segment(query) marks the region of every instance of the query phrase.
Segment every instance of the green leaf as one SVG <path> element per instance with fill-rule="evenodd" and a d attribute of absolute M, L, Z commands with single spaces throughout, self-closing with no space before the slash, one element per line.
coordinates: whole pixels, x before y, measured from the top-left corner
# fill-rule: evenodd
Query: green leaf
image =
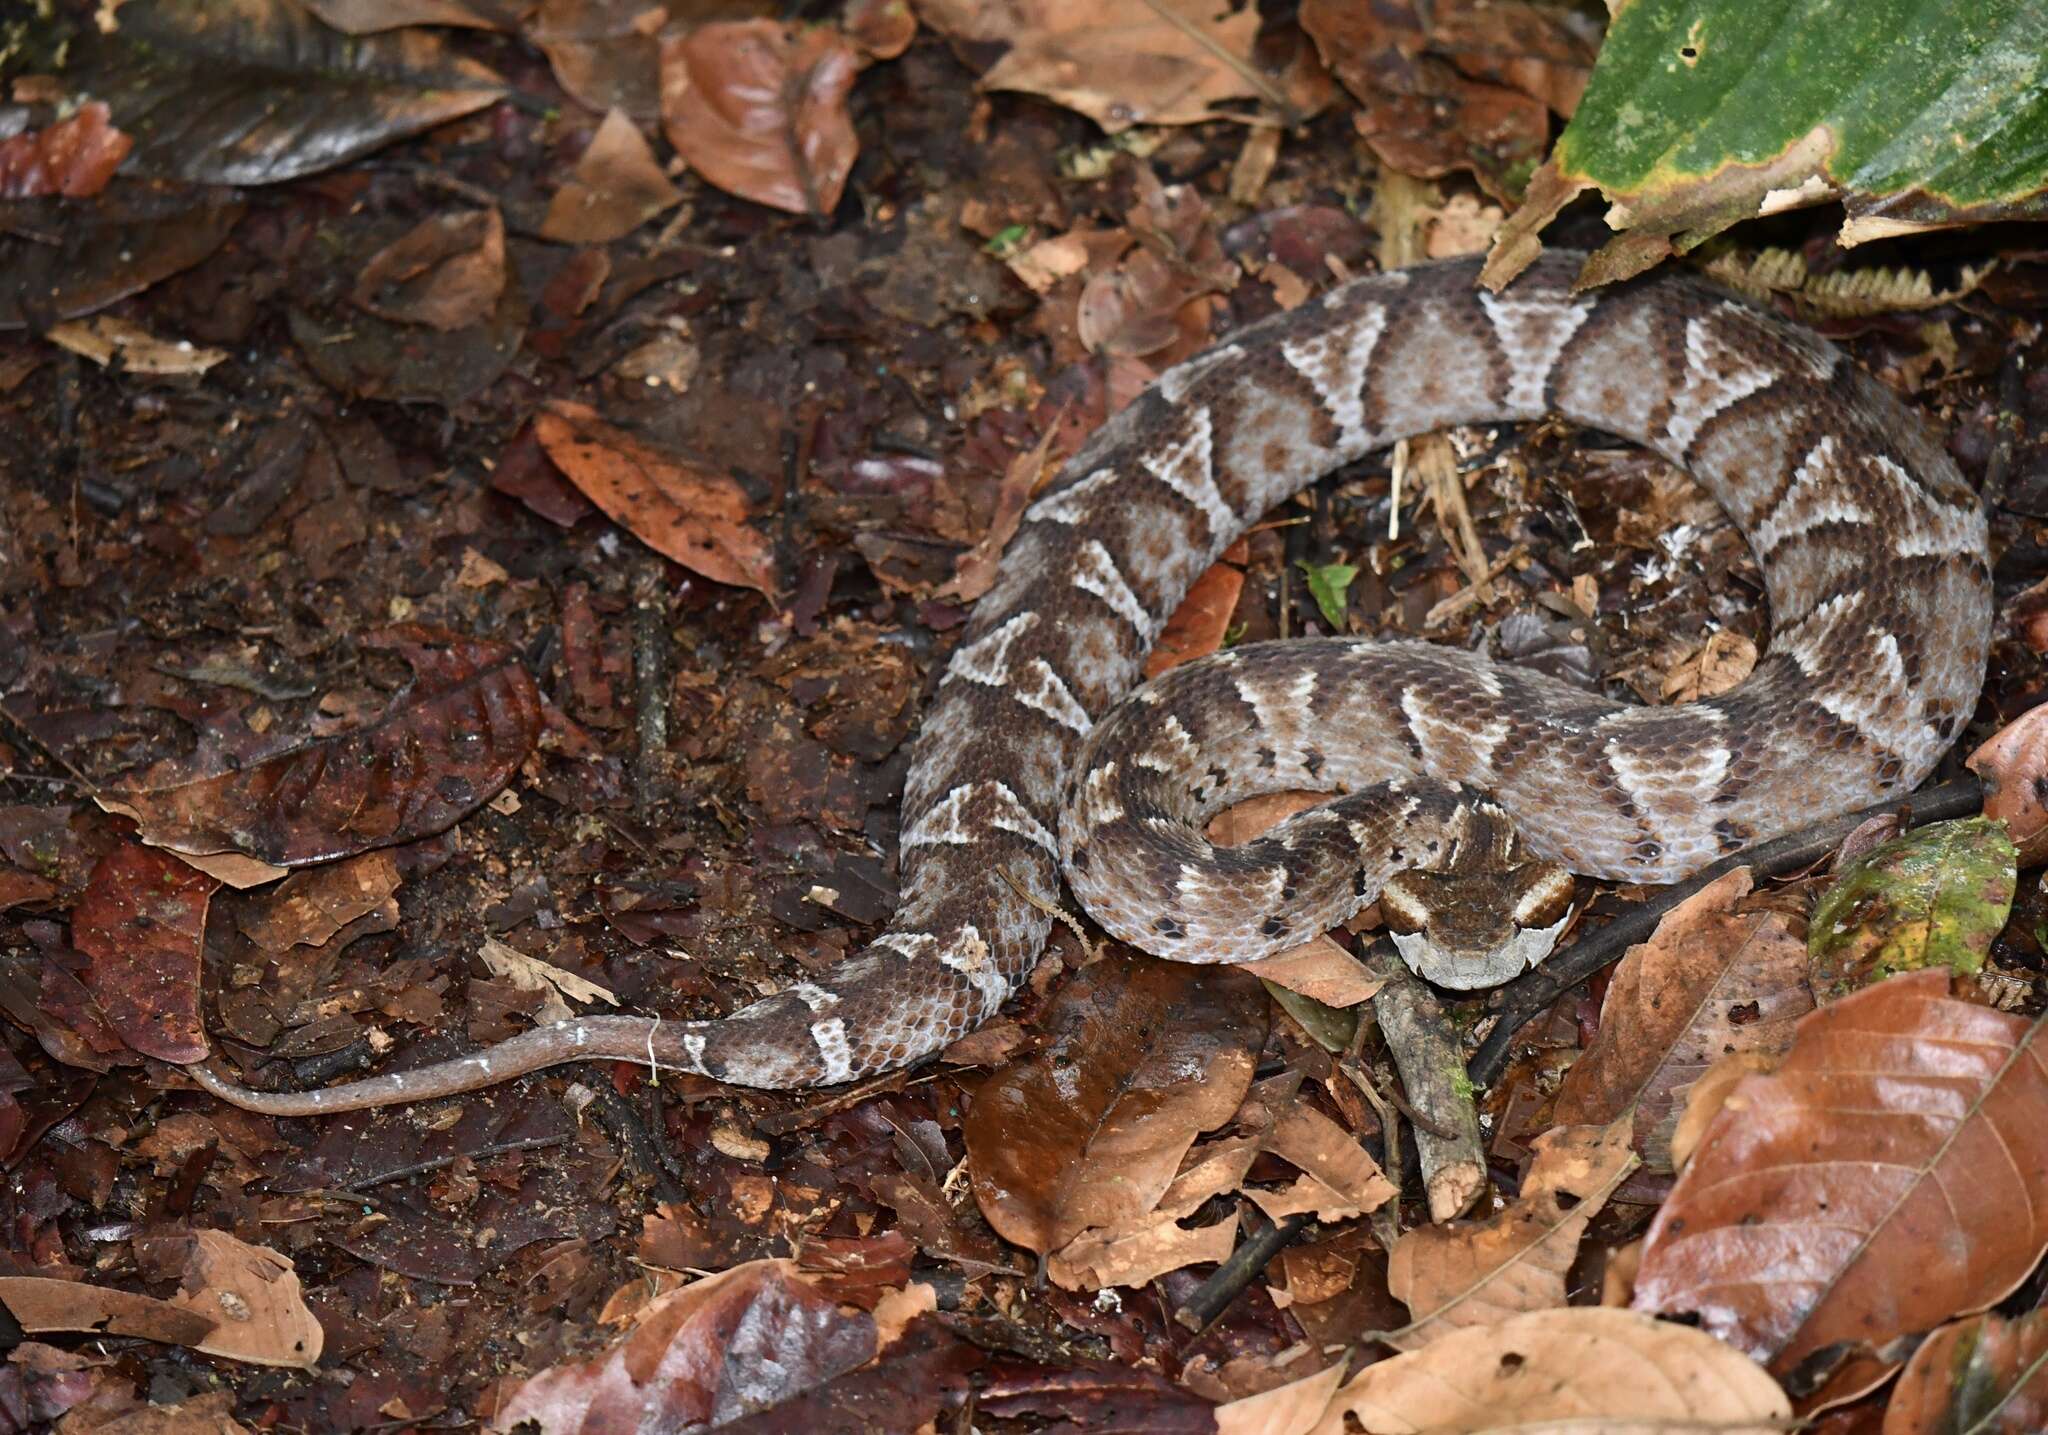
<path fill-rule="evenodd" d="M 1597 186 L 1616 207 L 1609 218 L 1624 233 L 1589 261 L 1585 282 L 1624 278 L 1751 215 L 1841 198 L 1848 211 L 1843 246 L 1908 230 L 1984 220 L 2048 215 L 2048 5 L 2026 0 L 1632 0 L 1619 8 L 1581 104 L 1530 188 L 1528 204 L 1504 227 L 1488 269 L 1488 283 L 1505 282 L 1539 251 L 1534 235 L 1572 196 Z"/>
<path fill-rule="evenodd" d="M 1359 571 L 1354 565 L 1340 564 L 1314 565 L 1305 560 L 1297 560 L 1305 575 L 1309 589 L 1325 622 L 1336 632 L 1346 632 L 1346 593 Z"/>
<path fill-rule="evenodd" d="M 1992 942 L 2007 921 L 2016 886 L 2018 853 L 2002 823 L 1979 817 L 1930 825 L 1882 844 L 1850 864 L 1816 906 L 1808 936 L 1809 969 L 1816 999 L 1825 1002 L 1904 971 L 1944 965 L 1961 976 L 1980 971 Z"/>

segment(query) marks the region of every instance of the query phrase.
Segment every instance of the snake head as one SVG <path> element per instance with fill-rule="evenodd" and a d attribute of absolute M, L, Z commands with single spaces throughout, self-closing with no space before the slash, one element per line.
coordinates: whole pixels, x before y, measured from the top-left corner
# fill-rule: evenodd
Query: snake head
<path fill-rule="evenodd" d="M 1438 986 L 1458 990 L 1476 990 L 1501 984 L 1548 958 L 1570 917 L 1576 888 L 1571 874 L 1553 862 L 1529 858 L 1490 870 L 1402 871 L 1389 880 L 1379 896 L 1383 918 L 1406 964 L 1419 975 Z"/>

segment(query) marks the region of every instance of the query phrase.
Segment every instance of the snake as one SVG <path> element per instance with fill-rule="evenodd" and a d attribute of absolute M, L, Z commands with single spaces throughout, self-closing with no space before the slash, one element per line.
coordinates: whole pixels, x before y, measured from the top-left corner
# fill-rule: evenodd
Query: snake
<path fill-rule="evenodd" d="M 1443 261 L 1364 276 L 1234 333 L 1167 371 L 1091 436 L 1026 510 L 925 708 L 901 797 L 900 901 L 887 927 L 836 967 L 713 1020 L 594 1016 L 537 1027 L 469 1057 L 305 1091 L 253 1091 L 195 1065 L 194 1080 L 234 1104 L 279 1115 L 313 1115 L 457 1094 L 568 1060 L 627 1059 L 760 1089 L 835 1085 L 909 1066 L 962 1038 L 1000 1009 L 1041 957 L 1065 881 L 1103 929 L 1176 960 L 1245 962 L 1289 948 L 1378 900 L 1410 963 L 1448 986 L 1482 986 L 1540 959 L 1580 877 L 1670 883 L 1746 846 L 1913 790 L 1964 729 L 1984 679 L 1993 622 L 1987 525 L 1981 503 L 1922 419 L 1813 331 L 1693 275 L 1672 271 L 1578 292 L 1579 254 L 1551 250 L 1498 293 L 1479 285 L 1476 260 Z M 1183 596 L 1226 547 L 1304 486 L 1391 443 L 1450 426 L 1537 420 L 1551 413 L 1644 447 L 1686 470 L 1722 508 L 1755 555 L 1771 613 L 1770 638 L 1749 676 L 1723 693 L 1676 705 L 1633 705 L 1463 648 L 1337 637 L 1231 647 L 1138 685 L 1145 658 Z M 1201 825 L 1225 805 L 1281 788 L 1332 795 L 1248 843 L 1218 848 Z"/>

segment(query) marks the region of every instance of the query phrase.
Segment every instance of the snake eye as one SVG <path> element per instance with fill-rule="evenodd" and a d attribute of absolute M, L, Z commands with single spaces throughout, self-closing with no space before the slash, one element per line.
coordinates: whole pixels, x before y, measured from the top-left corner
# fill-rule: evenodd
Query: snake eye
<path fill-rule="evenodd" d="M 1382 918 L 1388 930 L 1395 935 L 1409 935 L 1423 930 L 1429 923 L 1431 915 L 1419 894 L 1402 881 L 1402 875 L 1395 875 L 1384 887 L 1378 899 Z"/>

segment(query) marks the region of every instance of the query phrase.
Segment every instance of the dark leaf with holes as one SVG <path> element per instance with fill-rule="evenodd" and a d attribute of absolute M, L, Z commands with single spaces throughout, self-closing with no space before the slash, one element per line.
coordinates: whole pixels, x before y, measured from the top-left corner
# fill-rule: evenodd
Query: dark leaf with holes
<path fill-rule="evenodd" d="M 417 680 L 382 719 L 371 726 L 292 749 L 242 770 L 162 789 L 116 792 L 101 804 L 136 818 L 145 842 L 192 854 L 236 852 L 282 866 L 304 865 L 428 836 L 447 828 L 493 796 L 523 761 L 539 735 L 542 708 L 533 681 L 505 645 L 407 624 L 369 635 L 364 644 L 396 650 L 413 666 Z"/>

